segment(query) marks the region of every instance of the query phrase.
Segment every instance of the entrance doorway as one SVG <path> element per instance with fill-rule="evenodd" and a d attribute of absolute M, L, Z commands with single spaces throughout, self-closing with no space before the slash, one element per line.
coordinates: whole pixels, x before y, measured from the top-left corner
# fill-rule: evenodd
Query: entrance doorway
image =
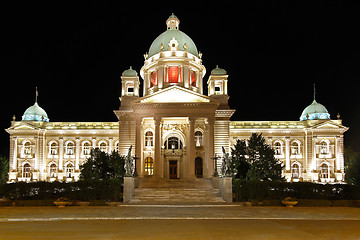
<path fill-rule="evenodd" d="M 169 178 L 172 179 L 176 179 L 177 177 L 177 161 L 171 160 L 169 162 Z"/>
<path fill-rule="evenodd" d="M 198 157 L 196 158 L 195 159 L 195 174 L 197 178 L 202 178 L 203 176 L 203 163 L 202 158 Z"/>

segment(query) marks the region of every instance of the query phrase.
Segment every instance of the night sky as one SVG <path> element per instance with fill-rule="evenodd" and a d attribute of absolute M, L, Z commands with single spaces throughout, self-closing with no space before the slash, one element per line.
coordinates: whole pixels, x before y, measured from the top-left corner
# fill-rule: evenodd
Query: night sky
<path fill-rule="evenodd" d="M 1 34 L 0 74 L 1 78 L 1 129 L 9 128 L 13 114 L 20 121 L 25 109 L 34 104 L 36 85 L 39 92 L 38 103 L 47 113 L 51 121 L 118 121 L 112 110 L 119 108 L 120 74 L 131 65 L 138 73 L 144 62 L 143 54 L 148 51 L 152 41 L 166 29 L 165 21 L 173 12 L 180 20 L 180 30 L 189 35 L 203 54 L 203 63 L 208 70 L 204 78 L 205 94 L 207 94 L 207 80 L 211 71 L 217 64 L 229 73 L 230 107 L 237 110 L 231 120 L 271 120 L 298 121 L 303 109 L 313 101 L 313 84 L 316 83 L 316 100 L 327 108 L 333 120 L 339 112 L 344 125 L 351 128 L 345 135 L 345 145 L 360 151 L 360 115 L 359 70 L 360 40 L 359 36 L 360 10 L 359 1 L 250 1 L 240 1 L 230 4 L 225 1 L 198 3 L 193 1 L 155 2 L 123 6 L 124 1 L 85 1 L 80 3 L 73 1 L 29 1 L 25 4 L 15 1 L 0 6 Z M 2 154 L 9 154 L 9 136 L 3 129 L 0 133 L 0 150 Z"/>

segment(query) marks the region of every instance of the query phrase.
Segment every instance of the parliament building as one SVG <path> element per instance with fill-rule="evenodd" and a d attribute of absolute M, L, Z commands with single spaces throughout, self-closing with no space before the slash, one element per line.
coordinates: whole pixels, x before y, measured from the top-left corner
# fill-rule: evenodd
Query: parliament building
<path fill-rule="evenodd" d="M 312 103 L 303 110 L 298 121 L 235 121 L 229 120 L 235 111 L 228 106 L 228 81 L 232 81 L 226 70 L 217 66 L 211 72 L 207 80 L 207 95 L 204 95 L 203 83 L 206 69 L 202 62 L 202 55 L 191 38 L 179 29 L 180 20 L 173 13 L 166 21 L 166 30 L 153 41 L 147 53 L 144 54 L 145 62 L 139 73 L 130 67 L 122 73 L 120 107 L 113 111 L 118 118 L 118 122 L 52 122 L 37 101 L 24 112 L 21 122 L 14 117 L 10 127 L 6 129 L 10 136 L 9 182 L 26 181 L 78 181 L 80 174 L 80 167 L 90 155 L 92 147 L 107 152 L 117 151 L 122 155 L 126 155 L 130 146 L 133 146 L 133 153 L 136 157 L 136 168 L 140 179 L 145 177 L 170 179 L 203 178 L 211 178 L 216 167 L 220 167 L 221 162 L 214 163 L 214 156 L 222 156 L 222 146 L 228 153 L 237 139 L 248 139 L 253 132 L 262 133 L 266 140 L 275 150 L 275 157 L 284 164 L 283 176 L 289 181 L 334 182 L 345 182 L 343 133 L 348 130 L 339 119 L 333 120 L 325 107 L 314 99 Z"/>

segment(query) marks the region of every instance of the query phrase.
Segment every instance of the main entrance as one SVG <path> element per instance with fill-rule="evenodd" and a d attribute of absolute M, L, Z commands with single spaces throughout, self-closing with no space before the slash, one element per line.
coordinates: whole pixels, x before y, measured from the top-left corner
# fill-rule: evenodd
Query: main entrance
<path fill-rule="evenodd" d="M 195 159 L 195 174 L 197 178 L 202 178 L 203 176 L 203 163 L 202 158 L 198 157 L 196 158 Z"/>
<path fill-rule="evenodd" d="M 171 160 L 169 162 L 169 178 L 172 179 L 176 179 L 177 177 L 177 161 Z"/>

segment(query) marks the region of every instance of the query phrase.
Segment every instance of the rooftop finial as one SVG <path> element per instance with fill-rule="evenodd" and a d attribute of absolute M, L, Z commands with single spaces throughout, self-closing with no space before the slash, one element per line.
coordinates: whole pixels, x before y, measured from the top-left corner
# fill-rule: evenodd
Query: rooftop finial
<path fill-rule="evenodd" d="M 35 103 L 37 103 L 38 93 L 37 86 L 36 88 L 36 94 Z"/>
<path fill-rule="evenodd" d="M 314 92 L 313 91 L 314 97 L 314 101 L 316 101 L 316 85 L 314 82 L 313 86 L 313 90 Z"/>

